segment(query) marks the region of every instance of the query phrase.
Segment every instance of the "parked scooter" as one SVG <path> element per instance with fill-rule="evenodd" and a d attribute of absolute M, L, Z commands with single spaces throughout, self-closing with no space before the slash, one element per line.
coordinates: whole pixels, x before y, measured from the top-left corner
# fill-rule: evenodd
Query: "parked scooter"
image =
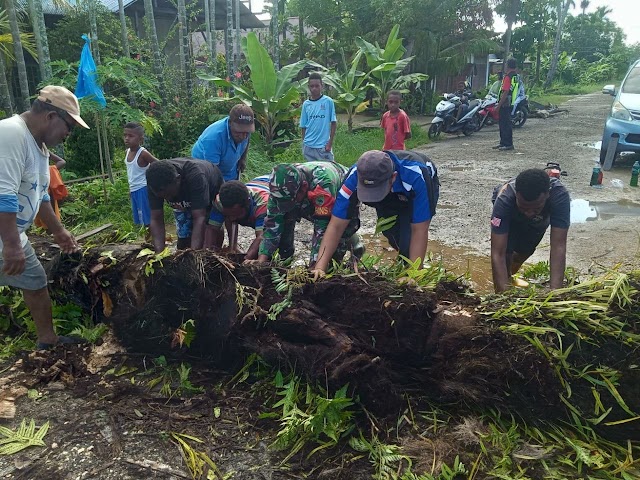
<path fill-rule="evenodd" d="M 490 89 L 484 100 L 481 103 L 477 118 L 478 131 L 486 125 L 498 124 L 499 120 L 499 110 L 497 106 L 501 83 L 496 81 Z M 512 107 L 511 120 L 514 128 L 518 128 L 523 126 L 527 120 L 529 111 L 528 96 L 525 95 L 518 98 Z"/>
<path fill-rule="evenodd" d="M 480 107 L 480 100 L 470 100 L 467 110 L 460 120 L 456 120 L 459 106 L 462 100 L 455 94 L 443 94 L 444 99 L 439 102 L 436 107 L 435 116 L 428 131 L 428 137 L 431 139 L 437 138 L 442 133 L 456 133 L 461 132 L 467 137 L 477 130 L 477 114 Z"/>

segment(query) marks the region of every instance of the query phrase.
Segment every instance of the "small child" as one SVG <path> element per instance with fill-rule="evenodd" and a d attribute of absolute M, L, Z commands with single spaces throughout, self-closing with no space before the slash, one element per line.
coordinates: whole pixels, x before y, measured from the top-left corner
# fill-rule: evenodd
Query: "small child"
<path fill-rule="evenodd" d="M 147 193 L 146 172 L 149 165 L 157 159 L 141 146 L 144 138 L 144 129 L 140 124 L 132 122 L 125 125 L 123 137 L 124 143 L 127 148 L 125 160 L 132 206 L 133 220 L 136 225 L 143 225 L 148 228 L 150 223 L 150 208 Z"/>
<path fill-rule="evenodd" d="M 388 92 L 386 104 L 389 110 L 383 114 L 380 124 L 384 131 L 385 141 L 384 140 L 383 150 L 405 150 L 405 140 L 411 138 L 411 127 L 409 117 L 403 110 L 399 108 L 402 98 L 401 93 L 395 89 Z"/>

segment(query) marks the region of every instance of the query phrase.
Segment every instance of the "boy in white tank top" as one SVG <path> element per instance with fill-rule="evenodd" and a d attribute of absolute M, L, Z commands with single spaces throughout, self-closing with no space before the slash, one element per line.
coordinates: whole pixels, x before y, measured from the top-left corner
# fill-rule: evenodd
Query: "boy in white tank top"
<path fill-rule="evenodd" d="M 147 226 L 147 237 L 150 220 L 150 210 L 147 192 L 146 171 L 151 163 L 158 160 L 142 146 L 144 135 L 144 129 L 140 124 L 133 122 L 125 124 L 123 137 L 124 143 L 127 148 L 125 160 L 132 207 L 133 220 L 135 224 Z"/>

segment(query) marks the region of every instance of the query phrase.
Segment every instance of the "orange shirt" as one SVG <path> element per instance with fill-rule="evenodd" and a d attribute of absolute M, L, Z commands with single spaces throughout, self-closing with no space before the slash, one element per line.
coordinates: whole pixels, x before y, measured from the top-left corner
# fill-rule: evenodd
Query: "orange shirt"
<path fill-rule="evenodd" d="M 383 150 L 405 150 L 405 138 L 411 131 L 410 121 L 408 116 L 401 108 L 396 116 L 392 116 L 390 112 L 388 111 L 384 113 L 381 119 L 381 126 L 384 130 L 385 141 L 384 142 Z"/>
<path fill-rule="evenodd" d="M 50 202 L 56 216 L 60 221 L 61 217 L 58 202 L 68 196 L 68 191 L 63 181 L 58 168 L 54 165 L 49 165 L 50 179 L 48 191 L 50 198 Z M 41 228 L 47 228 L 43 221 L 41 219 L 37 214 L 34 224 Z"/>

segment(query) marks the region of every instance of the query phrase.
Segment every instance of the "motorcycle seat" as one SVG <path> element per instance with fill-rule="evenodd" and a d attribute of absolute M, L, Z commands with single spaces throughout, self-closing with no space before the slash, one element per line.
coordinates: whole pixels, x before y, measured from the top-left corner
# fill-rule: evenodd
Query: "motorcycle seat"
<path fill-rule="evenodd" d="M 480 101 L 476 99 L 469 102 L 469 108 L 472 109 L 476 107 L 480 102 Z"/>

